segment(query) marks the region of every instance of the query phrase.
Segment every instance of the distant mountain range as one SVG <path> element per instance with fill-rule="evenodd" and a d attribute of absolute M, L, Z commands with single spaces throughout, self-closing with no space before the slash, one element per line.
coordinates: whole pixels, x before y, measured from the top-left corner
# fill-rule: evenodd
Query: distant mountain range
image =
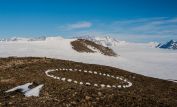
<path fill-rule="evenodd" d="M 96 43 L 97 44 L 102 45 L 106 47 L 117 46 L 123 45 L 129 43 L 125 41 L 121 41 L 115 38 L 113 38 L 109 36 L 101 36 L 99 37 L 91 36 L 88 35 L 86 36 L 73 37 L 76 39 L 83 39 L 91 41 Z M 63 39 L 63 38 L 59 36 L 55 37 L 47 37 L 43 36 L 41 37 L 25 38 L 18 37 L 8 38 L 4 38 L 0 39 L 1 42 L 19 41 L 49 41 L 54 40 L 54 41 Z M 177 48 L 177 41 L 171 40 L 169 41 L 164 44 L 163 44 L 156 42 L 149 42 L 148 44 L 149 46 L 163 49 L 171 49 L 176 50 Z"/>
<path fill-rule="evenodd" d="M 11 41 L 41 41 L 46 40 L 46 37 L 41 37 L 31 38 L 27 38 L 17 37 L 14 37 L 10 38 L 1 38 L 0 41 L 8 42 Z"/>
<path fill-rule="evenodd" d="M 75 37 L 73 38 L 81 39 L 85 39 L 96 43 L 100 45 L 102 45 L 108 47 L 112 46 L 116 46 L 127 43 L 125 41 L 121 41 L 116 39 L 109 36 L 98 37 L 90 36 L 81 36 L 79 37 Z"/>
<path fill-rule="evenodd" d="M 63 39 L 63 38 L 59 36 L 55 37 L 48 37 L 42 36 L 40 37 L 26 38 L 19 37 L 5 38 L 1 38 L 0 41 L 6 42 L 15 41 L 47 41 L 54 40 Z"/>
<path fill-rule="evenodd" d="M 151 47 L 159 47 L 157 46 L 161 43 L 155 42 L 150 42 L 147 44 Z"/>
<path fill-rule="evenodd" d="M 85 39 L 96 43 L 101 45 L 109 47 L 114 46 L 118 46 L 123 44 L 127 44 L 128 42 L 118 40 L 109 36 L 101 37 L 86 36 L 83 36 L 79 37 L 75 37 L 78 39 Z M 164 49 L 171 49 L 176 50 L 177 48 L 177 41 L 171 40 L 167 42 L 168 43 L 163 44 L 156 42 L 149 42 L 148 45 L 152 47 Z"/>
<path fill-rule="evenodd" d="M 79 37 L 73 37 L 76 39 L 83 39 L 91 41 L 97 44 L 102 45 L 108 47 L 112 46 L 116 46 L 127 43 L 124 41 L 120 41 L 114 38 L 112 38 L 108 36 L 102 37 L 86 36 L 81 36 Z M 8 42 L 23 41 L 47 41 L 56 40 L 54 41 L 58 40 L 63 39 L 63 38 L 59 36 L 55 37 L 47 37 L 44 36 L 40 37 L 26 38 L 16 37 L 8 38 L 4 38 L 0 39 L 1 42 Z"/>
<path fill-rule="evenodd" d="M 172 49 L 176 50 L 177 48 L 177 41 L 171 40 L 166 43 L 161 45 L 162 44 L 157 45 L 158 48 L 167 49 Z"/>

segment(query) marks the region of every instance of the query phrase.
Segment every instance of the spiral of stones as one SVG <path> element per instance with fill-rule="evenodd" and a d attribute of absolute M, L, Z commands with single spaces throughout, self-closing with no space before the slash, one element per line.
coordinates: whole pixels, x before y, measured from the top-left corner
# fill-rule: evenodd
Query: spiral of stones
<path fill-rule="evenodd" d="M 90 86 L 105 88 L 127 88 L 132 86 L 132 82 L 128 81 L 127 79 L 120 76 L 117 76 L 111 75 L 107 73 L 103 73 L 95 71 L 76 69 L 73 69 L 69 68 L 71 69 L 63 68 L 59 68 L 61 69 L 49 69 L 45 71 L 45 73 L 47 76 L 52 78 L 55 79 L 62 81 L 69 82 L 71 83 L 72 82 L 76 84 Z M 76 72 L 76 71 L 81 72 L 97 75 L 104 76 L 115 79 L 121 81 L 122 81 L 127 84 L 118 85 L 102 84 L 97 84 L 95 83 L 93 84 L 89 82 L 85 82 L 73 80 L 68 78 L 55 76 L 51 74 L 48 73 L 53 72 L 56 71 L 65 71 Z"/>

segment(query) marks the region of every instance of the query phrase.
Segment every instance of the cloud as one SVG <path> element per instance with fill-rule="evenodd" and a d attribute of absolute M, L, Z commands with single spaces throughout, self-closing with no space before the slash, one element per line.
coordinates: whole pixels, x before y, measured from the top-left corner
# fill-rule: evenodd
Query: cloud
<path fill-rule="evenodd" d="M 63 30 L 73 30 L 82 29 L 89 28 L 93 25 L 92 24 L 91 22 L 85 22 L 87 21 L 83 22 L 80 22 L 69 24 L 66 25 L 61 27 Z"/>
<path fill-rule="evenodd" d="M 92 27 L 92 23 L 90 22 L 80 22 L 71 24 L 67 24 L 64 28 L 66 30 L 73 30 L 69 32 L 71 33 L 69 34 L 80 35 L 97 35 L 101 36 L 101 35 L 105 36 L 106 35 L 122 38 L 128 39 L 136 41 L 139 39 L 141 42 L 144 38 L 144 41 L 149 39 L 150 40 L 158 40 L 173 39 L 177 40 L 177 17 L 155 17 L 151 18 L 140 18 L 136 19 L 118 20 L 108 22 L 100 21 L 94 21 L 94 27 Z M 84 28 L 90 28 L 88 29 L 82 29 Z M 75 30 L 78 29 L 80 30 Z"/>
<path fill-rule="evenodd" d="M 160 36 L 167 35 L 176 36 L 177 34 L 177 18 L 175 17 L 173 18 L 163 17 L 155 18 L 145 18 L 137 19 L 125 20 L 121 20 L 113 22 L 111 23 L 113 24 L 109 24 L 110 26 L 108 27 L 110 31 L 119 33 L 124 34 L 128 34 L 145 35 L 162 35 Z"/>
<path fill-rule="evenodd" d="M 146 23 L 160 20 L 164 20 L 168 17 L 154 17 L 152 18 L 140 18 L 134 19 L 120 20 L 114 21 L 113 24 L 125 25 L 126 24 L 140 23 Z"/>

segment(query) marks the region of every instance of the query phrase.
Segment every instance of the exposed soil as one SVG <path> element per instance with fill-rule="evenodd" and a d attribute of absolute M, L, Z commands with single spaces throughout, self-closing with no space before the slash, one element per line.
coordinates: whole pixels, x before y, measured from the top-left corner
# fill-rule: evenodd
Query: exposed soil
<path fill-rule="evenodd" d="M 57 107 L 61 106 L 81 107 L 139 107 L 177 107 L 177 83 L 172 82 L 153 78 L 143 76 L 132 73 L 116 68 L 105 66 L 90 64 L 79 63 L 70 61 L 54 59 L 44 58 L 30 58 L 32 57 L 24 58 L 14 58 L 1 58 L 0 61 L 0 107 L 34 107 L 38 106 L 43 107 Z M 45 72 L 47 69 L 51 69 L 64 68 L 83 69 L 90 70 L 104 73 L 108 73 L 112 75 L 119 76 L 126 78 L 134 84 L 131 87 L 123 89 L 113 88 L 102 88 L 90 86 L 81 85 L 60 81 L 46 76 Z M 53 72 L 53 74 L 57 76 L 58 75 L 77 80 L 87 81 L 101 83 L 107 83 L 111 84 L 117 82 L 113 79 L 100 77 L 90 74 L 78 73 L 59 71 Z M 36 85 L 40 84 L 44 84 L 39 97 L 26 97 L 19 92 L 5 93 L 5 91 L 16 86 L 24 84 L 29 82 L 34 82 Z M 153 72 L 158 72 L 157 70 Z"/>
<path fill-rule="evenodd" d="M 82 39 L 78 39 L 78 40 L 71 42 L 71 44 L 73 47 L 73 49 L 79 52 L 81 52 L 94 53 L 95 51 L 94 50 L 89 48 L 88 46 L 90 46 L 95 49 L 98 50 L 99 50 L 100 53 L 108 56 L 116 56 L 117 55 L 113 50 L 108 47 L 103 47 L 105 46 L 100 45 L 88 40 Z"/>

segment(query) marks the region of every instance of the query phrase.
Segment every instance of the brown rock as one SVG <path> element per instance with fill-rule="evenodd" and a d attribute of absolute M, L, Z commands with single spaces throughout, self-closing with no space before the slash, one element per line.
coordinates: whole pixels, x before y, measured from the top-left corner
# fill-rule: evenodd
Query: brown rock
<path fill-rule="evenodd" d="M 74 101 L 72 101 L 71 104 L 75 105 L 78 104 Z"/>
<path fill-rule="evenodd" d="M 10 102 L 9 101 L 9 105 L 12 105 L 14 103 Z"/>
<path fill-rule="evenodd" d="M 102 96 L 102 93 L 100 92 L 97 93 L 99 94 L 97 95 Z"/>
<path fill-rule="evenodd" d="M 92 98 L 88 96 L 85 96 L 86 101 L 87 100 L 90 100 Z"/>

